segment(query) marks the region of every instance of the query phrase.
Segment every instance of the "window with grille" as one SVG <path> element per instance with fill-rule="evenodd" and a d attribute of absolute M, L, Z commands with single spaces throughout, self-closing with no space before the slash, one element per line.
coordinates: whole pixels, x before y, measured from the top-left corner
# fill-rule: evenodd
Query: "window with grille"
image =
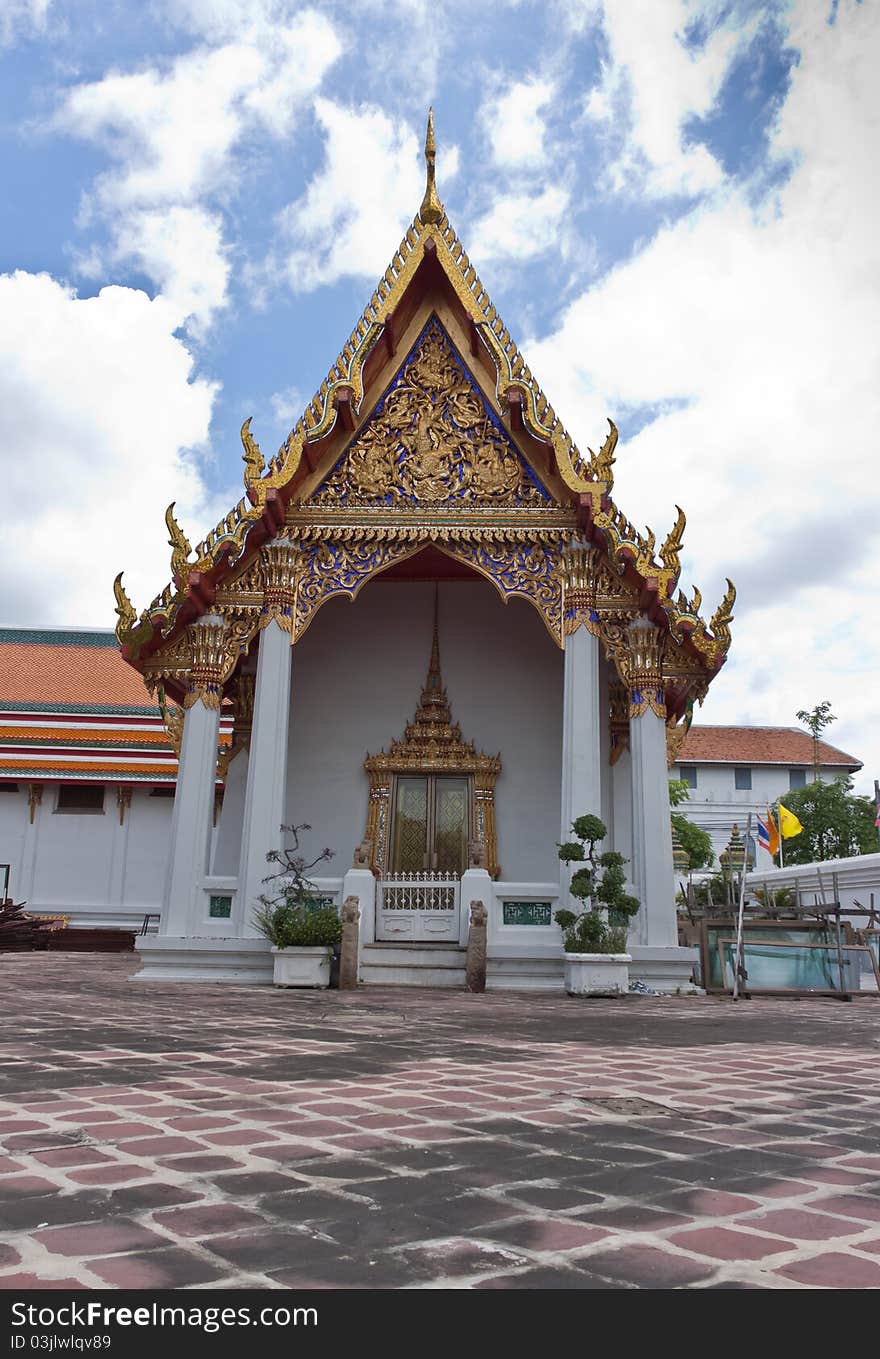
<path fill-rule="evenodd" d="M 102 813 L 104 809 L 104 787 L 100 785 L 74 784 L 63 784 L 59 787 L 56 808 L 56 812 L 95 813 Z"/>
<path fill-rule="evenodd" d="M 735 789 L 742 791 L 750 791 L 752 787 L 752 768 L 742 767 L 735 768 Z"/>

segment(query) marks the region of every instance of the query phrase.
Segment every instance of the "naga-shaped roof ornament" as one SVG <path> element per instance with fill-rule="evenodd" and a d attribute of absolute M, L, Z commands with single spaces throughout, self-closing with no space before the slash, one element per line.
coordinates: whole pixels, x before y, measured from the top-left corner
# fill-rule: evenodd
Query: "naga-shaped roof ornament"
<path fill-rule="evenodd" d="M 249 487 L 257 481 L 264 473 L 266 464 L 260 449 L 250 430 L 251 422 L 253 417 L 249 416 L 244 422 L 241 428 L 240 436 L 244 451 L 242 458 L 245 464 L 244 480 L 245 486 Z"/>
<path fill-rule="evenodd" d="M 680 573 L 680 557 L 686 520 L 686 515 L 680 506 L 676 505 L 677 515 L 676 523 L 660 549 L 660 557 L 666 570 L 671 573 L 671 579 L 677 581 Z"/>
<path fill-rule="evenodd" d="M 115 611 L 118 619 L 115 630 L 117 639 L 122 645 L 126 633 L 130 632 L 137 620 L 137 613 L 122 584 L 122 577 L 125 572 L 120 572 L 115 579 L 113 585 L 116 602 L 116 607 Z"/>
<path fill-rule="evenodd" d="M 190 566 L 189 559 L 191 552 L 191 543 L 177 521 L 174 512 L 176 502 L 172 502 L 168 507 L 165 514 L 166 526 L 169 532 L 169 544 L 172 548 L 171 569 L 173 579 L 178 582 L 185 580 L 187 571 Z"/>

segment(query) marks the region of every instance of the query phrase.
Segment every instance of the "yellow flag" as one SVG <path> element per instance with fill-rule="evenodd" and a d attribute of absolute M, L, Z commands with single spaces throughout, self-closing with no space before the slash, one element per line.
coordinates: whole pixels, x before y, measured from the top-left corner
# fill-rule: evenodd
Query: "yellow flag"
<path fill-rule="evenodd" d="M 803 827 L 796 815 L 784 807 L 780 802 L 778 805 L 778 812 L 779 828 L 783 838 L 791 838 L 799 834 L 803 831 Z"/>

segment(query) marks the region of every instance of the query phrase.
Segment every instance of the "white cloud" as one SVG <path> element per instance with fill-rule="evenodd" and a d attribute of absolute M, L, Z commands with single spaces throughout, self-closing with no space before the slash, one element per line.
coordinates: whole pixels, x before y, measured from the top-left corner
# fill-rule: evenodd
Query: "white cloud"
<path fill-rule="evenodd" d="M 49 10 L 53 0 L 2 0 L 0 7 L 0 46 L 10 45 L 21 36 L 28 36 L 45 31 Z"/>
<path fill-rule="evenodd" d="M 163 514 L 173 498 L 194 542 L 219 517 L 207 494 L 194 449 L 205 449 L 217 385 L 193 376 L 193 357 L 173 332 L 176 318 L 165 302 L 129 288 L 109 287 L 87 300 L 47 275 L 19 272 L 0 276 L 0 402 L 6 414 L 7 442 L 15 451 L 4 467 L 4 500 L 13 513 L 6 515 L 1 589 L 5 624 L 42 622 L 101 626 L 115 623 L 111 576 L 124 567 L 126 584 L 137 607 L 143 608 L 169 578 L 169 551 L 165 546 Z"/>
<path fill-rule="evenodd" d="M 514 83 L 484 107 L 483 117 L 487 130 L 494 160 L 499 166 L 521 168 L 544 165 L 546 154 L 545 142 L 546 126 L 540 112 L 554 101 L 556 86 L 548 80 L 530 79 Z"/>
<path fill-rule="evenodd" d="M 551 251 L 563 255 L 567 248 L 567 234 L 561 229 L 570 203 L 568 190 L 558 186 L 549 186 L 536 194 L 508 194 L 497 199 L 488 213 L 476 223 L 469 234 L 472 243 L 474 257 L 481 262 L 499 259 L 524 261 Z"/>
<path fill-rule="evenodd" d="M 557 334 L 526 350 L 549 395 L 582 446 L 602 436 L 605 414 L 623 414 L 615 497 L 629 516 L 662 532 L 671 522 L 675 499 L 689 511 L 687 575 L 700 581 L 710 610 L 727 574 L 746 577 L 729 669 L 712 685 L 706 720 L 793 722 L 793 711 L 828 696 L 842 721 L 834 734 L 880 773 L 880 728 L 864 725 L 867 671 L 880 670 L 880 647 L 873 621 L 880 507 L 873 432 L 880 426 L 880 332 L 880 243 L 873 227 L 880 211 L 876 166 L 880 119 L 875 72 L 880 26 L 878 10 L 844 2 L 834 26 L 807 0 L 793 10 L 791 39 L 801 52 L 773 138 L 774 151 L 800 156 L 795 170 L 775 202 L 756 215 L 744 195 L 730 192 L 660 232 L 639 254 L 621 264 L 568 308 Z M 625 408 L 657 402 L 664 412 L 628 441 Z M 838 547 L 852 533 L 863 535 L 856 558 Z M 749 693 L 754 678 L 769 671 L 773 682 L 764 692 Z M 804 550 L 773 554 L 778 542 L 796 543 L 800 533 Z"/>
<path fill-rule="evenodd" d="M 273 415 L 277 423 L 290 429 L 303 414 L 306 403 L 306 399 L 298 388 L 291 386 L 271 395 L 270 402 Z"/>
<path fill-rule="evenodd" d="M 278 140 L 289 136 L 297 117 L 343 49 L 334 28 L 325 17 L 307 8 L 283 24 L 257 26 L 218 46 L 200 46 L 162 66 L 155 64 L 137 72 L 110 72 L 100 80 L 71 87 L 53 123 L 54 128 L 96 144 L 106 151 L 114 165 L 99 177 L 83 204 L 83 224 L 96 217 L 109 221 L 113 238 L 106 257 L 114 262 L 132 259 L 162 287 L 177 289 L 169 298 L 184 316 L 191 313 L 203 327 L 226 299 L 228 275 L 219 207 L 226 206 L 243 173 L 238 154 L 245 139 L 255 133 Z"/>
<path fill-rule="evenodd" d="M 304 293 L 344 277 L 374 278 L 385 271 L 391 254 L 423 198 L 425 177 L 420 140 L 412 127 L 374 107 L 350 108 L 320 97 L 314 107 L 326 140 L 325 162 L 308 186 L 304 195 L 286 208 L 280 218 L 282 233 L 292 242 L 284 265 L 291 288 Z M 438 156 L 438 184 L 441 192 L 457 171 L 458 148 L 446 146 Z"/>
<path fill-rule="evenodd" d="M 599 85 L 590 90 L 586 102 L 587 115 L 605 127 L 610 138 L 615 139 L 626 129 L 625 141 L 606 178 L 614 192 L 661 196 L 702 193 L 717 187 L 724 179 L 722 168 L 703 144 L 685 142 L 684 127 L 689 118 L 710 112 L 732 60 L 755 26 L 743 23 L 741 14 L 729 10 L 718 0 L 654 0 L 649 4 L 635 5 L 629 0 L 606 0 L 601 9 L 589 0 L 584 6 L 587 19 L 601 23 L 609 54 Z M 682 38 L 689 22 L 705 17 L 712 31 L 702 47 L 688 47 Z M 569 6 L 570 14 L 581 6 Z"/>
<path fill-rule="evenodd" d="M 124 244 L 118 239 L 113 257 L 117 261 L 129 259 L 153 280 L 180 320 L 192 317 L 191 331 L 197 336 L 209 325 L 215 313 L 225 302 L 230 274 L 228 251 L 224 245 L 221 218 L 197 206 L 172 205 L 166 208 L 140 211 L 131 215 L 127 222 Z"/>

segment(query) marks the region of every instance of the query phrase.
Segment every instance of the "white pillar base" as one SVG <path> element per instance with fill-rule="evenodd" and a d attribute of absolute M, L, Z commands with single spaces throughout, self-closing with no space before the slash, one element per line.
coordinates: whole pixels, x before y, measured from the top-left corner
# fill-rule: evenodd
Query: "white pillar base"
<path fill-rule="evenodd" d="M 358 938 L 358 970 L 360 967 L 364 945 L 375 942 L 375 915 L 376 881 L 371 869 L 350 868 L 343 881 L 342 902 L 352 895 L 358 898 L 360 914 Z"/>
<path fill-rule="evenodd" d="M 463 947 L 467 946 L 469 933 L 471 901 L 482 901 L 487 911 L 491 916 L 493 903 L 493 882 L 487 870 L 468 868 L 462 876 L 460 884 L 459 923 L 459 944 Z"/>
<path fill-rule="evenodd" d="M 273 983 L 273 961 L 268 940 L 261 938 L 206 938 L 157 935 L 139 937 L 136 941 L 136 950 L 142 964 L 141 970 L 130 979 L 139 982 L 208 982 L 251 985 Z"/>

